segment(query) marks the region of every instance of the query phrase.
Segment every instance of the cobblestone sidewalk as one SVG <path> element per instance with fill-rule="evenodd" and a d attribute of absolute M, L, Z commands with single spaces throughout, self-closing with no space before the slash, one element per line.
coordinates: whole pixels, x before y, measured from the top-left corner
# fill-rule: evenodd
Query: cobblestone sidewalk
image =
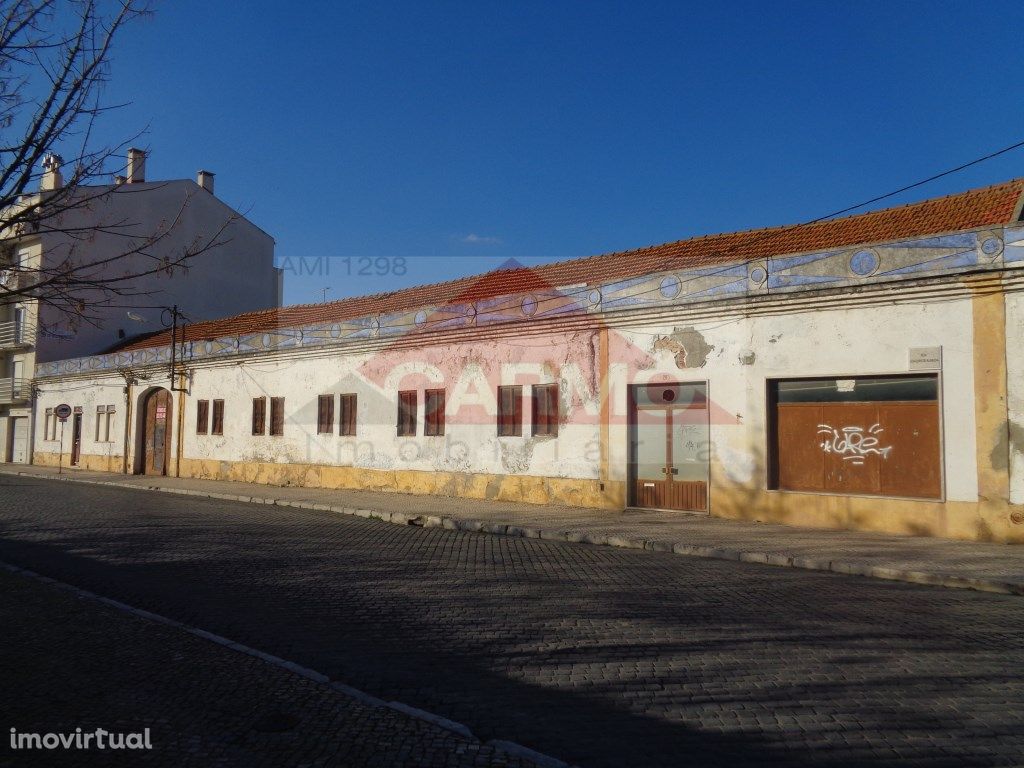
<path fill-rule="evenodd" d="M 30 766 L 203 766 L 340 766 L 477 768 L 495 766 L 526 768 L 535 764 L 395 710 L 366 704 L 294 673 L 170 627 L 148 621 L 22 575 L 0 570 L 0 660 L 0 711 L 4 735 L 0 755 L 2 768 Z M 149 731 L 153 750 L 83 750 L 11 749 L 11 728 L 22 734 L 92 732 L 98 728 L 121 734 Z"/>
<path fill-rule="evenodd" d="M 1024 546 L 968 542 L 864 532 L 827 530 L 728 520 L 684 513 L 630 510 L 626 512 L 430 496 L 264 485 L 184 478 L 135 476 L 65 469 L 61 479 L 118 485 L 217 498 L 278 504 L 376 517 L 401 524 L 414 523 L 455 529 L 673 552 L 677 554 L 835 572 L 923 584 L 1024 595 Z M 58 479 L 56 468 L 0 464 L 0 472 Z"/>

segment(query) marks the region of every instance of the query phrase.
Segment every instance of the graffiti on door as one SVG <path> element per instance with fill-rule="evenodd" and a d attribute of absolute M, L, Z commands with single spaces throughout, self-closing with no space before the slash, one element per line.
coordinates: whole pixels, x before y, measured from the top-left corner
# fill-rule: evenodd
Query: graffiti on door
<path fill-rule="evenodd" d="M 878 435 L 885 430 L 880 424 L 876 423 L 866 430 L 860 426 L 846 426 L 838 429 L 826 424 L 818 424 L 818 435 L 827 435 L 820 444 L 824 453 L 832 453 L 842 456 L 843 460 L 857 466 L 864 465 L 866 456 L 873 455 L 878 455 L 887 460 L 894 446 L 881 447 Z"/>

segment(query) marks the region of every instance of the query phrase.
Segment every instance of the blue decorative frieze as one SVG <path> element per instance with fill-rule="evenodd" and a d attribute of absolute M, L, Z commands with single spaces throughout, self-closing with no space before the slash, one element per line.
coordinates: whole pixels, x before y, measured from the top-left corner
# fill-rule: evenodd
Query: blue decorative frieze
<path fill-rule="evenodd" d="M 1024 267 L 1024 225 L 849 248 L 737 262 L 732 264 L 657 272 L 594 286 L 566 286 L 442 306 L 432 306 L 321 324 L 183 343 L 180 359 L 197 360 L 299 348 L 330 346 L 356 340 L 395 338 L 407 333 L 451 330 L 579 313 L 591 313 L 644 307 L 679 306 L 695 301 L 847 285 L 857 285 L 894 278 L 953 273 L 967 269 Z M 170 362 L 169 346 L 36 365 L 37 378 Z"/>
<path fill-rule="evenodd" d="M 1004 245 L 1002 259 L 1008 265 L 1012 263 L 1015 266 L 1024 266 L 1024 226 L 1020 227 L 1008 228 L 1004 232 Z"/>

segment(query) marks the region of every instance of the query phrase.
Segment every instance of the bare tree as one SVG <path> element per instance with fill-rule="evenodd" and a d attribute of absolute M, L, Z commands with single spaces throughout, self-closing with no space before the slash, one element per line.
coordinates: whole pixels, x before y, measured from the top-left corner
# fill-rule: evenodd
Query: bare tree
<path fill-rule="evenodd" d="M 185 212 L 187 199 L 152 231 L 139 233 L 136 221 L 106 220 L 93 214 L 114 194 L 126 194 L 131 186 L 114 182 L 114 174 L 125 170 L 125 149 L 139 138 L 137 134 L 115 146 L 94 146 L 94 129 L 100 116 L 119 105 L 104 104 L 103 91 L 109 74 L 112 46 L 128 25 L 151 12 L 145 0 L 0 0 L 0 305 L 33 299 L 79 321 L 95 319 L 97 309 L 117 306 L 146 293 L 137 287 L 141 277 L 174 271 L 199 254 L 219 246 L 230 218 L 218 229 L 173 250 L 163 246 Z M 14 260 L 15 246 L 30 237 L 60 236 L 67 247 L 32 264 Z M 91 248 L 99 235 L 118 235 L 121 247 Z"/>

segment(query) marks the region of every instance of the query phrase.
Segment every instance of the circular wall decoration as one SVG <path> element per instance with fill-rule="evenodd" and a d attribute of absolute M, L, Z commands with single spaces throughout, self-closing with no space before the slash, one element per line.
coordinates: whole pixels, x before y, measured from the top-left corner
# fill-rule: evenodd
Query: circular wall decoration
<path fill-rule="evenodd" d="M 870 249 L 866 249 L 855 252 L 851 257 L 849 264 L 850 271 L 859 276 L 864 277 L 869 276 L 875 272 L 880 267 L 880 257 L 876 252 Z"/>
<path fill-rule="evenodd" d="M 414 323 L 418 326 L 424 325 L 427 319 L 427 313 L 423 310 L 419 310 L 416 314 L 414 318 Z"/>
<path fill-rule="evenodd" d="M 214 346 L 212 341 L 206 341 L 204 345 L 204 350 L 206 354 L 212 354 L 214 350 Z"/>
<path fill-rule="evenodd" d="M 680 293 L 682 284 L 679 278 L 674 275 L 670 275 L 663 278 L 659 285 L 659 290 L 662 296 L 667 299 L 671 299 L 677 297 Z"/>
<path fill-rule="evenodd" d="M 600 290 L 595 289 L 590 292 L 588 297 L 590 304 L 595 305 L 599 304 L 602 298 Z"/>
<path fill-rule="evenodd" d="M 748 276 L 750 280 L 755 286 L 759 286 L 763 284 L 767 278 L 767 272 L 762 266 L 755 266 L 750 271 Z"/>
<path fill-rule="evenodd" d="M 676 398 L 676 393 L 674 389 L 665 389 L 663 392 L 663 400 L 666 402 L 673 402 Z"/>
<path fill-rule="evenodd" d="M 333 324 L 330 329 L 330 336 L 333 338 L 340 338 L 342 331 L 340 324 Z"/>
<path fill-rule="evenodd" d="M 982 253 L 994 259 L 1003 251 L 1003 244 L 1001 239 L 997 237 L 989 237 L 982 242 L 981 247 Z"/>
<path fill-rule="evenodd" d="M 261 342 L 264 347 L 270 347 L 272 343 L 272 338 L 270 334 L 264 334 L 261 339 Z"/>
<path fill-rule="evenodd" d="M 537 300 L 532 296 L 526 296 L 521 303 L 521 309 L 524 315 L 531 316 L 537 312 L 538 306 Z"/>

